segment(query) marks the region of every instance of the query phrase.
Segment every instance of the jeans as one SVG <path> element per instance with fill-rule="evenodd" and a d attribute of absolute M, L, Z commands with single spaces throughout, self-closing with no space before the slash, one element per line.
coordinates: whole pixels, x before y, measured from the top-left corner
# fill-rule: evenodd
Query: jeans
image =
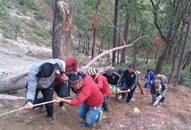
<path fill-rule="evenodd" d="M 64 83 L 58 86 L 55 86 L 54 89 L 57 95 L 58 96 L 62 98 L 63 97 L 71 96 L 70 95 L 70 86 L 69 88 L 68 83 Z M 59 105 L 60 107 L 63 106 L 63 102 L 60 102 Z"/>
<path fill-rule="evenodd" d="M 103 110 L 103 111 L 107 112 L 108 110 L 108 104 L 107 103 L 109 96 L 104 96 L 104 101 L 102 106 Z"/>
<path fill-rule="evenodd" d="M 86 122 L 84 122 L 87 127 L 90 127 L 95 124 L 99 121 L 100 121 L 102 117 L 102 113 L 101 106 L 93 107 L 89 107 L 86 105 L 82 103 L 82 105 L 81 103 L 78 109 L 78 112 L 79 116 Z"/>

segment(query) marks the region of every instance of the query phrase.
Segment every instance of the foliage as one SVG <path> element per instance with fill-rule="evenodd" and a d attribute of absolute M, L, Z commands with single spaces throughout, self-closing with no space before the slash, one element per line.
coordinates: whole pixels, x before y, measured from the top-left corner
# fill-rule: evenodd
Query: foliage
<path fill-rule="evenodd" d="M 31 8 L 29 9 L 37 10 L 38 8 L 38 6 L 36 5 L 34 0 L 19 0 L 18 2 L 21 6 Z"/>
<path fill-rule="evenodd" d="M 181 77 L 179 83 L 187 86 L 190 87 L 191 83 L 191 72 L 190 72 L 187 70 L 181 72 Z"/>
<path fill-rule="evenodd" d="M 39 9 L 34 13 L 36 14 L 35 18 L 37 19 L 35 20 L 44 20 L 45 19 L 45 15 L 43 11 Z"/>
<path fill-rule="evenodd" d="M 0 16 L 7 16 L 9 13 L 7 7 L 6 7 L 4 2 L 6 2 L 4 0 L 0 0 Z"/>

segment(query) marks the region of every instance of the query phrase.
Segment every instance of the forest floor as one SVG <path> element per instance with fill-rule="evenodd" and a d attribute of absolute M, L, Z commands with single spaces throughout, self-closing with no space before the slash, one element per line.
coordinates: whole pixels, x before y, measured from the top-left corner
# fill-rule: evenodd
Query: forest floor
<path fill-rule="evenodd" d="M 106 113 L 104 111 L 102 122 L 90 129 L 95 130 L 191 130 L 191 89 L 181 86 L 179 88 L 175 89 L 170 89 L 167 94 L 165 103 L 160 106 L 152 107 L 151 102 L 151 97 L 148 89 L 144 89 L 145 96 L 141 94 L 139 88 L 136 89 L 136 91 L 133 102 L 129 104 L 125 103 L 125 101 L 120 103 L 115 101 L 114 96 L 110 97 L 109 102 L 110 111 Z M 55 109 L 56 119 L 55 124 L 50 124 L 47 119 L 45 110 L 41 111 L 37 108 L 29 112 L 25 110 L 8 115 L 0 118 L 0 130 L 81 130 L 86 129 L 79 126 L 81 121 L 76 112 L 76 108 L 72 107 L 66 105 L 67 112 L 63 112 L 58 106 L 57 104 L 54 104 Z M 0 102 L 0 113 L 6 112 L 16 108 L 23 107 L 24 103 L 24 100 L 16 101 L 10 101 L 4 100 Z M 20 91 L 17 96 L 23 95 L 24 91 Z M 136 110 L 139 108 L 140 112 Z M 140 80 L 142 84 L 143 80 Z"/>
<path fill-rule="evenodd" d="M 110 96 L 109 103 L 110 111 L 104 114 L 103 118 L 101 122 L 91 129 L 96 130 L 191 130 L 191 89 L 187 88 L 183 86 L 180 86 L 176 88 L 169 88 L 167 94 L 165 103 L 160 106 L 156 107 L 152 107 L 151 102 L 151 96 L 148 89 L 144 89 L 144 95 L 141 94 L 139 88 L 137 88 L 132 102 L 128 104 L 124 101 L 120 103 L 115 101 L 114 96 Z M 41 111 L 37 108 L 31 111 L 24 110 L 1 117 L 0 118 L 0 130 L 81 130 L 86 129 L 79 126 L 81 121 L 76 112 L 77 108 L 71 107 L 66 105 L 67 112 L 63 112 L 58 106 L 58 105 L 54 103 L 56 118 L 55 124 L 50 124 L 47 119 L 45 110 Z M 12 44 L 2 44 L 0 47 L 0 67 L 1 77 L 5 77 L 4 72 L 9 73 L 20 71 L 28 67 L 29 64 L 40 60 L 29 53 L 30 51 L 23 50 L 23 45 L 20 49 Z M 24 100 L 12 101 L 4 100 L 0 100 L 0 113 L 6 112 L 14 109 L 19 108 L 24 106 Z M 24 90 L 19 90 L 16 96 L 24 96 Z M 143 87 L 143 76 L 140 76 L 140 82 Z"/>

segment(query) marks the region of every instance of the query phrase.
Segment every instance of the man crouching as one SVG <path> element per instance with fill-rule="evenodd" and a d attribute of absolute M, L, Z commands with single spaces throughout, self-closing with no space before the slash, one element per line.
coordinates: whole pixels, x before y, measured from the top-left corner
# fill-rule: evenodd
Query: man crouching
<path fill-rule="evenodd" d="M 97 123 L 101 119 L 102 115 L 102 111 L 101 108 L 104 100 L 103 95 L 91 77 L 87 75 L 82 78 L 79 76 L 75 74 L 71 74 L 69 77 L 69 83 L 72 88 L 73 91 L 77 93 L 78 93 L 77 97 L 71 100 L 62 98 L 58 98 L 56 99 L 58 103 L 61 102 L 67 103 L 68 104 L 72 106 L 79 106 L 78 113 L 80 117 L 84 120 L 83 125 L 85 127 L 90 127 Z"/>
<path fill-rule="evenodd" d="M 166 84 L 165 86 L 163 82 L 160 82 L 160 80 L 155 80 L 153 85 L 151 86 L 151 90 L 152 100 L 153 106 L 155 106 L 159 105 L 164 102 L 165 98 L 165 96 L 167 89 Z"/>

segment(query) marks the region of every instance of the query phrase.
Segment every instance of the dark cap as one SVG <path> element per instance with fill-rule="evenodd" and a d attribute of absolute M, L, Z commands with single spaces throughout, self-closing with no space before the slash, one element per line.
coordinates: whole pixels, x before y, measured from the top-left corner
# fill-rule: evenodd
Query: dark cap
<path fill-rule="evenodd" d="M 39 68 L 39 71 L 37 75 L 37 77 L 41 78 L 45 78 L 50 77 L 54 70 L 54 65 L 50 63 L 46 63 L 42 64 Z"/>
<path fill-rule="evenodd" d="M 133 64 L 131 64 L 127 67 L 130 68 L 135 69 L 135 65 Z"/>

